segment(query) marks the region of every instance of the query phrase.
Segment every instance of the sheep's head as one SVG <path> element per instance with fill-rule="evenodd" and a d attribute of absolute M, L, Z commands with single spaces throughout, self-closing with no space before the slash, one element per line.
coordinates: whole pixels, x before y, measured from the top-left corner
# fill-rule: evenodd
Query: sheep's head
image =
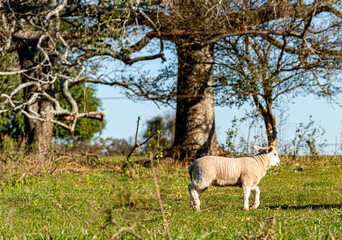
<path fill-rule="evenodd" d="M 259 152 L 257 155 L 262 154 L 267 154 L 267 155 L 270 159 L 270 166 L 278 166 L 280 163 L 280 161 L 278 153 L 276 147 L 272 146 L 271 146 L 267 148 L 263 148 L 256 146 L 253 147 Z"/>

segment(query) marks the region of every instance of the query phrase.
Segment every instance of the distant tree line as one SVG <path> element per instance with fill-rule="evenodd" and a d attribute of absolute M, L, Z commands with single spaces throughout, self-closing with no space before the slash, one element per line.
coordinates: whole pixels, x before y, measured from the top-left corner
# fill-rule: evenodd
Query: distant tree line
<path fill-rule="evenodd" d="M 110 137 L 106 138 L 96 137 L 86 139 L 81 137 L 71 137 L 66 135 L 62 138 L 55 138 L 56 147 L 60 152 L 69 153 L 79 152 L 84 153 L 93 153 L 105 156 L 113 156 L 117 155 L 126 156 L 130 153 L 133 147 L 134 143 L 131 139 L 121 138 L 121 139 Z M 172 146 L 174 135 L 175 119 L 173 115 L 167 114 L 163 116 L 155 116 L 145 121 L 142 133 L 138 136 L 141 142 L 148 138 L 152 135 L 155 134 L 150 140 L 149 144 L 142 145 L 137 152 L 137 154 L 145 154 L 149 151 L 154 151 L 157 144 L 162 148 L 168 148 Z"/>

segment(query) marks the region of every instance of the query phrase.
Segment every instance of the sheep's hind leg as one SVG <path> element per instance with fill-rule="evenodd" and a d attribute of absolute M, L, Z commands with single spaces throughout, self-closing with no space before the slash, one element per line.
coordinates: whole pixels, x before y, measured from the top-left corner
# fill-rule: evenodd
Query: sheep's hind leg
<path fill-rule="evenodd" d="M 193 208 L 197 211 L 201 210 L 200 209 L 200 202 L 199 198 L 200 194 L 202 194 L 207 188 L 208 187 L 201 189 L 196 189 L 196 188 L 193 182 L 188 185 L 190 195 L 191 203 L 192 208 Z"/>
<path fill-rule="evenodd" d="M 193 182 L 188 185 L 189 193 L 190 193 L 191 207 L 193 208 L 197 211 L 201 210 L 200 209 L 200 204 L 199 195 L 195 188 L 194 184 Z"/>
<path fill-rule="evenodd" d="M 251 190 L 254 194 L 254 202 L 252 206 L 252 207 L 256 209 L 260 204 L 260 190 L 258 186 L 255 186 L 251 188 Z"/>
<path fill-rule="evenodd" d="M 243 210 L 249 210 L 249 197 L 251 192 L 251 188 L 249 187 L 243 187 Z"/>

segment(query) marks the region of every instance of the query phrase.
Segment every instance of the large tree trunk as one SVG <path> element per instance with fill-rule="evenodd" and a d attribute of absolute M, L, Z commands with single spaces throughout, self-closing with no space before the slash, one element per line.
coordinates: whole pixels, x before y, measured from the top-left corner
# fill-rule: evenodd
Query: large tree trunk
<path fill-rule="evenodd" d="M 41 121 L 36 119 L 26 118 L 25 121 L 25 131 L 28 138 L 28 144 L 31 146 L 36 146 L 37 154 L 42 157 L 46 156 L 52 148 L 50 146 L 53 134 L 53 123 L 46 121 Z M 38 113 L 43 113 L 44 119 L 48 120 L 52 120 L 53 117 L 51 113 L 48 113 L 53 107 L 50 101 L 43 100 L 34 104 L 31 108 L 35 111 L 40 112 Z"/>
<path fill-rule="evenodd" d="M 52 138 L 53 132 L 53 123 L 47 120 L 52 120 L 53 116 L 50 112 L 53 108 L 52 102 L 46 99 L 38 99 L 40 100 L 32 105 L 33 106 L 27 106 L 25 110 L 29 112 L 29 107 L 35 112 L 43 113 L 43 117 L 46 121 L 41 121 L 37 119 L 25 117 L 25 135 L 27 138 L 27 142 L 30 147 L 35 147 L 37 151 L 37 156 L 44 157 L 50 150 L 50 146 Z M 18 51 L 18 54 L 21 67 L 23 69 L 29 68 L 37 65 L 39 61 L 38 51 L 36 50 L 37 41 L 26 41 Z M 25 73 L 21 75 L 21 80 L 23 83 L 31 81 L 36 81 L 42 77 L 42 69 L 37 69 Z M 29 99 L 33 93 L 39 91 L 36 87 L 30 87 L 25 93 L 25 98 Z M 49 85 L 44 85 L 46 86 L 42 86 L 47 93 L 53 94 L 53 87 Z"/>
<path fill-rule="evenodd" d="M 178 61 L 178 72 L 177 95 L 176 125 L 173 149 L 178 149 L 179 155 L 176 157 L 183 158 L 196 158 L 205 155 L 218 155 L 223 152 L 217 141 L 215 126 L 214 107 L 213 78 L 213 46 L 209 45 L 202 47 L 187 47 L 177 45 Z"/>

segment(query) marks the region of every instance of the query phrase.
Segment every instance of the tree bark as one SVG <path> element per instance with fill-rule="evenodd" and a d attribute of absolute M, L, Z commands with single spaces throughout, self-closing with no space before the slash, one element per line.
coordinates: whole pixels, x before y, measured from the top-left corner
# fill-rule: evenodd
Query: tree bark
<path fill-rule="evenodd" d="M 49 152 L 51 150 L 51 146 L 50 146 L 53 134 L 53 123 L 39 120 L 35 119 L 25 118 L 25 125 L 26 129 L 25 130 L 28 137 L 28 144 L 31 146 L 36 146 L 37 154 L 42 157 L 46 156 Z M 51 102 L 44 100 L 34 104 L 31 108 L 35 111 L 40 113 L 44 112 L 44 119 L 48 120 L 53 118 L 52 114 L 48 112 L 53 109 L 53 107 Z"/>
<path fill-rule="evenodd" d="M 268 141 L 268 146 L 277 146 L 277 134 L 276 123 L 275 118 L 272 111 L 267 111 L 263 117 L 266 129 Z"/>
<path fill-rule="evenodd" d="M 187 158 L 193 159 L 205 155 L 218 155 L 222 153 L 222 149 L 219 145 L 217 141 L 215 126 L 214 105 L 213 74 L 213 46 L 209 45 L 202 47 L 187 46 L 177 45 L 178 61 L 177 105 L 176 114 L 176 122 L 175 137 L 173 149 L 178 149 L 178 158 L 182 159 Z"/>
<path fill-rule="evenodd" d="M 41 121 L 37 119 L 29 118 L 25 116 L 25 135 L 27 138 L 27 143 L 32 150 L 35 146 L 37 152 L 37 156 L 44 157 L 51 150 L 50 144 L 52 139 L 53 133 L 53 123 L 49 122 L 48 121 L 53 119 L 53 115 L 49 113 L 53 108 L 52 102 L 46 99 L 38 99 L 40 100 L 32 105 L 33 106 L 27 106 L 25 110 L 29 112 L 29 107 L 35 112 L 43 113 L 43 117 L 46 121 Z M 39 58 L 37 48 L 36 50 L 37 41 L 27 41 L 22 44 L 18 51 L 19 60 L 21 68 L 24 69 L 29 68 L 35 66 L 39 63 Z M 36 81 L 41 77 L 41 73 L 42 69 L 36 69 L 25 73 L 21 75 L 21 81 L 24 83 L 30 81 Z M 35 87 L 29 87 L 25 93 L 25 98 L 29 99 L 31 95 L 35 92 L 40 91 Z M 46 92 L 53 95 L 53 87 L 50 85 L 42 86 Z"/>

